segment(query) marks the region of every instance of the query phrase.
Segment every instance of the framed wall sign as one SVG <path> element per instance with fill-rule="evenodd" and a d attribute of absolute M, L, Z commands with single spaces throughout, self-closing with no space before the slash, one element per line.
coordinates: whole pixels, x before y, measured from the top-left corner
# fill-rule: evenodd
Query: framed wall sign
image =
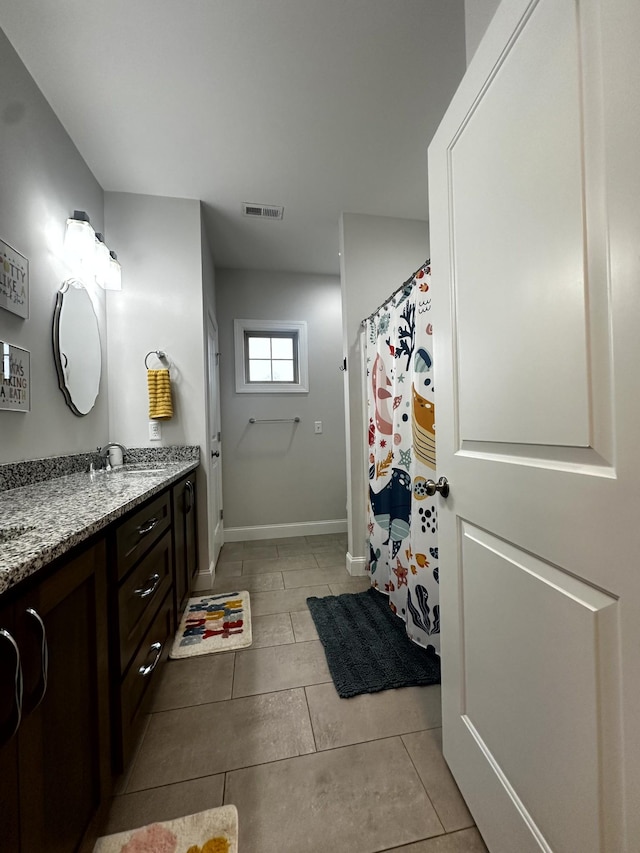
<path fill-rule="evenodd" d="M 5 309 L 25 319 L 29 317 L 29 263 L 27 259 L 5 242 L 0 239 L 0 307 Z"/>
<path fill-rule="evenodd" d="M 5 342 L 0 342 L 0 411 L 6 410 L 30 412 L 30 353 L 26 350 L 11 345 Z"/>

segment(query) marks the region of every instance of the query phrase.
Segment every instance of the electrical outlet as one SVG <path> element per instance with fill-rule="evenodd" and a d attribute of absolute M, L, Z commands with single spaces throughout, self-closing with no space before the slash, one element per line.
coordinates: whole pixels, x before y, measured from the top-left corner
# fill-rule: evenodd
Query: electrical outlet
<path fill-rule="evenodd" d="M 149 438 L 152 441 L 157 441 L 161 440 L 161 424 L 159 421 L 151 420 L 148 422 Z"/>
<path fill-rule="evenodd" d="M 322 421 L 315 421 L 314 426 L 314 433 L 317 434 L 322 434 L 323 430 L 323 428 Z"/>

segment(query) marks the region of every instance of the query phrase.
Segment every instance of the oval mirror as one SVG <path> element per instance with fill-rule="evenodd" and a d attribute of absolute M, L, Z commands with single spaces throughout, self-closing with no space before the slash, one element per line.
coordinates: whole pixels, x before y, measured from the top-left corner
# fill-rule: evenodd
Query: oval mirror
<path fill-rule="evenodd" d="M 90 296 L 80 280 L 70 279 L 63 283 L 57 294 L 54 316 L 53 333 L 54 354 L 59 384 L 68 405 L 77 416 L 87 415 L 93 407 L 98 394 L 101 374 L 101 348 L 98 322 Z"/>

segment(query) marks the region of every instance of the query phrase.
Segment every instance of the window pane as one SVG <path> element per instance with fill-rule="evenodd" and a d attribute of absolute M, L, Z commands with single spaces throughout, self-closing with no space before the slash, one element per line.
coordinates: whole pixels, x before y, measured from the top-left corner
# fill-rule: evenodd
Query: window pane
<path fill-rule="evenodd" d="M 272 362 L 273 366 L 273 380 L 275 381 L 294 382 L 294 376 L 293 361 L 275 360 Z"/>
<path fill-rule="evenodd" d="M 250 359 L 268 359 L 271 357 L 270 346 L 270 339 L 267 337 L 253 337 L 248 334 L 248 350 Z"/>
<path fill-rule="evenodd" d="M 268 360 L 249 360 L 249 382 L 272 382 L 271 371 L 271 362 Z"/>
<path fill-rule="evenodd" d="M 277 359 L 282 359 L 293 360 L 293 339 L 285 337 L 276 337 L 272 339 L 272 358 Z"/>

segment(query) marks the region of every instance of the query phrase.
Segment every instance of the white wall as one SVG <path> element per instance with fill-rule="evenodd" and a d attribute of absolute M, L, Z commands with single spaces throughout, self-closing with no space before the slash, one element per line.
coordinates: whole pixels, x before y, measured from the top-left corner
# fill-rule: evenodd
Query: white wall
<path fill-rule="evenodd" d="M 342 291 L 343 345 L 348 367 L 344 380 L 344 393 L 346 402 L 348 542 L 348 568 L 353 573 L 363 572 L 366 556 L 366 518 L 367 480 L 365 474 L 366 433 L 367 428 L 362 345 L 361 320 L 370 314 L 429 257 L 428 223 L 422 221 L 344 213 L 340 222 L 341 278 Z"/>
<path fill-rule="evenodd" d="M 200 445 L 202 462 L 206 461 L 206 412 L 203 321 L 203 265 L 200 202 L 193 200 L 107 192 L 105 196 L 105 220 L 110 240 L 116 248 L 122 265 L 122 291 L 107 293 L 107 314 L 109 405 L 109 439 L 130 446 Z M 162 422 L 162 441 L 153 443 L 148 436 L 148 401 L 145 356 L 150 350 L 163 350 L 170 358 L 174 412 L 173 419 Z M 206 483 L 206 465 L 202 465 L 199 474 L 198 498 L 200 570 L 208 569 L 208 551 Z M 161 367 L 153 355 L 149 367 Z"/>
<path fill-rule="evenodd" d="M 88 213 L 96 230 L 103 231 L 103 194 L 101 188 L 3 33 L 0 32 L 0 237 L 29 259 L 30 271 L 30 316 L 26 321 L 0 308 L 0 339 L 31 351 L 31 413 L 0 411 L 0 463 L 92 450 L 106 442 L 108 407 L 106 376 L 104 372 L 96 405 L 87 416 L 78 417 L 67 407 L 58 385 L 52 350 L 52 326 L 56 292 L 69 273 L 63 262 L 62 248 L 66 219 L 78 208 Z M 91 292 L 102 338 L 104 367 L 106 341 L 104 292 L 94 287 Z"/>
<path fill-rule="evenodd" d="M 346 486 L 345 479 L 344 411 L 340 365 L 342 360 L 340 283 L 338 277 L 314 275 L 218 269 L 216 282 L 220 347 L 223 483 L 225 529 L 345 519 Z M 309 394 L 239 394 L 235 393 L 233 321 L 237 319 L 304 320 L 308 323 L 309 368 Z M 249 418 L 287 418 L 297 416 L 301 418 L 301 424 L 249 424 Z M 323 434 L 314 435 L 315 420 L 323 421 Z"/>
<path fill-rule="evenodd" d="M 468 66 L 500 2 L 500 0 L 465 0 L 465 33 L 467 66 Z"/>

